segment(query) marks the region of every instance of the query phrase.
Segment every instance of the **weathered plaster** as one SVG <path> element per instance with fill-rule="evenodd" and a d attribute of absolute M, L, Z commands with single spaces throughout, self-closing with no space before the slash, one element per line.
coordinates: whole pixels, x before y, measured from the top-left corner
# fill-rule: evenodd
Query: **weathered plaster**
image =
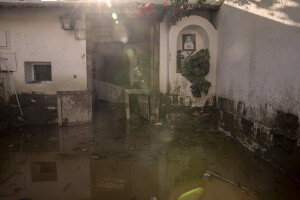
<path fill-rule="evenodd" d="M 84 123 L 91 122 L 92 118 L 92 96 L 90 92 L 84 91 L 70 91 L 66 92 L 62 91 L 58 91 L 57 93 L 57 97 L 58 119 L 58 123 L 60 126 L 65 125 L 75 125 Z"/>
<path fill-rule="evenodd" d="M 221 7 L 216 18 L 218 33 L 218 53 L 217 86 L 216 93 L 219 112 L 219 129 L 266 159 L 270 161 L 291 175 L 299 179 L 300 175 L 298 171 L 300 164 L 298 160 L 299 156 L 300 132 L 299 128 L 300 120 L 300 70 L 299 66 L 300 60 L 299 56 L 300 48 L 300 28 L 299 23 L 300 15 L 299 8 L 300 4 L 293 0 L 283 1 L 240 1 L 228 0 Z"/>
<path fill-rule="evenodd" d="M 251 3 L 243 5 L 239 5 L 230 1 L 222 6 L 217 17 L 218 39 L 218 49 L 217 96 L 233 100 L 236 102 L 243 102 L 247 108 L 252 108 L 253 112 L 248 112 L 246 118 L 254 120 L 266 124 L 271 124 L 267 121 L 272 121 L 276 111 L 280 111 L 300 116 L 300 70 L 299 66 L 300 60 L 299 56 L 300 48 L 300 28 L 294 23 L 297 23 L 296 16 L 300 19 L 300 13 L 294 13 L 290 6 L 293 1 L 288 1 L 287 6 L 279 7 L 278 2 L 270 1 L 270 5 L 260 4 L 255 5 Z M 284 18 L 280 21 L 280 16 L 290 16 Z M 263 15 L 263 10 L 269 10 Z M 278 8 L 273 8 L 276 4 Z M 270 13 L 274 12 L 275 16 Z"/>
<path fill-rule="evenodd" d="M 57 91 L 62 91 L 87 90 L 86 64 L 86 47 L 85 40 L 76 40 L 73 31 L 64 31 L 58 19 L 58 15 L 64 14 L 65 10 L 53 9 L 36 9 L 32 8 L 22 9 L 21 8 L 17 9 L 11 8 L 7 9 L 1 8 L 0 15 L 0 26 L 9 32 L 10 38 L 10 49 L 0 49 L 0 52 L 5 53 L 16 53 L 17 71 L 12 73 L 13 81 L 18 93 L 31 93 L 56 94 Z M 24 62 L 29 62 L 27 61 L 51 62 L 52 68 L 52 83 L 39 83 L 29 84 L 25 83 L 24 66 Z M 75 74 L 77 78 L 73 78 Z"/>
<path fill-rule="evenodd" d="M 125 95 L 124 88 L 120 86 L 106 82 L 98 80 L 94 80 L 94 84 L 97 96 L 97 99 L 102 100 L 104 100 L 110 102 L 117 102 L 122 103 L 120 102 L 125 102 Z"/>
<path fill-rule="evenodd" d="M 161 92 L 165 94 L 168 92 L 168 49 L 169 44 L 168 35 L 169 27 L 168 23 L 166 19 L 160 23 L 160 57 L 159 76 L 159 87 Z"/>
<path fill-rule="evenodd" d="M 2 103 L 4 104 L 8 102 L 9 101 L 9 97 L 10 97 L 12 93 L 11 84 L 8 73 L 4 72 L 5 73 L 0 73 L 0 104 Z"/>

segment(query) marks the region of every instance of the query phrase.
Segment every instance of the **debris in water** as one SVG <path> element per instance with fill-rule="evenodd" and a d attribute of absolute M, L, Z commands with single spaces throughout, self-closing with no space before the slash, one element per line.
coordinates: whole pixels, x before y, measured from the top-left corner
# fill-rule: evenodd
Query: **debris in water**
<path fill-rule="evenodd" d="M 225 181 L 230 183 L 241 188 L 241 189 L 251 192 L 255 194 L 255 192 L 245 187 L 241 186 L 241 185 L 234 182 L 221 176 L 209 171 L 206 171 L 206 173 L 210 173 L 209 174 L 214 176 Z"/>
<path fill-rule="evenodd" d="M 205 172 L 203 176 L 204 181 L 205 180 L 209 180 L 211 176 L 208 172 Z"/>
<path fill-rule="evenodd" d="M 155 127 L 156 126 L 162 125 L 162 123 L 154 123 Z"/>
<path fill-rule="evenodd" d="M 12 144 L 7 147 L 10 148 L 11 148 L 15 146 L 16 145 Z"/>
<path fill-rule="evenodd" d="M 13 187 L 13 191 L 16 193 L 18 193 L 23 189 L 20 187 L 16 187 L 14 189 Z M 25 199 L 28 197 L 25 198 L 23 199 Z M 28 199 L 29 199 L 30 198 L 28 198 Z"/>
<path fill-rule="evenodd" d="M 47 109 L 50 110 L 54 110 L 58 108 L 54 106 L 53 106 L 48 106 Z"/>
<path fill-rule="evenodd" d="M 89 149 L 84 148 L 82 148 L 81 151 L 85 152 Z"/>
<path fill-rule="evenodd" d="M 99 159 L 99 156 L 95 155 L 90 155 L 89 158 L 94 159 Z"/>
<path fill-rule="evenodd" d="M 67 191 L 67 190 L 71 185 L 71 183 L 68 183 L 68 185 L 67 183 L 63 189 L 63 191 Z"/>
<path fill-rule="evenodd" d="M 133 147 L 130 147 L 129 150 L 132 151 L 136 148 Z"/>
<path fill-rule="evenodd" d="M 193 189 L 179 196 L 178 200 L 196 200 L 203 195 L 204 189 L 205 188 L 199 187 L 194 189 Z"/>

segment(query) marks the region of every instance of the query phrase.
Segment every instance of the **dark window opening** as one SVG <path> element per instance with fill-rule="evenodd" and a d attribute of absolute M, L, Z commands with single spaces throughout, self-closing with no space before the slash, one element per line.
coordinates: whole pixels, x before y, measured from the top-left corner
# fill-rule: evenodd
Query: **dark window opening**
<path fill-rule="evenodd" d="M 25 62 L 25 82 L 28 83 L 44 83 L 51 82 L 52 80 L 51 63 L 49 62 Z"/>
<path fill-rule="evenodd" d="M 34 65 L 34 81 L 52 81 L 51 66 L 52 65 Z"/>

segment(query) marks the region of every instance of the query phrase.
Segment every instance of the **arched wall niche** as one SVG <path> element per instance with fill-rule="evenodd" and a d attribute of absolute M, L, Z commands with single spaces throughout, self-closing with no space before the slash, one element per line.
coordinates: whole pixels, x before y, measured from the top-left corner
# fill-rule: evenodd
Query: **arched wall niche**
<path fill-rule="evenodd" d="M 207 101 L 211 102 L 215 95 L 216 85 L 216 65 L 217 43 L 217 31 L 210 22 L 206 19 L 202 17 L 198 16 L 192 16 L 188 17 L 185 17 L 175 25 L 171 27 L 168 36 L 168 54 L 169 58 L 168 63 L 168 74 L 167 78 L 169 95 L 173 95 L 178 96 L 178 98 L 184 99 L 184 104 L 195 107 L 199 107 L 204 106 Z M 191 83 L 184 77 L 179 73 L 176 72 L 177 60 L 177 50 L 182 50 L 182 34 L 196 34 L 196 52 L 204 48 L 208 48 L 210 53 L 210 73 L 204 78 L 211 82 L 211 86 L 207 94 L 203 94 L 201 98 L 194 98 L 192 94 L 190 89 Z M 184 51 L 183 54 L 185 56 L 188 54 Z"/>
<path fill-rule="evenodd" d="M 193 25 L 191 25 L 184 28 L 184 29 L 179 32 L 177 39 L 177 51 L 179 50 L 183 50 L 182 46 L 183 44 L 182 39 L 183 41 L 183 37 L 181 37 L 185 34 L 191 34 L 195 35 L 196 39 L 196 50 L 195 52 L 199 51 L 199 50 L 208 48 L 209 50 L 209 41 L 208 36 L 205 30 L 201 27 Z M 188 55 L 188 51 L 182 51 L 182 55 L 183 55 L 186 57 Z"/>

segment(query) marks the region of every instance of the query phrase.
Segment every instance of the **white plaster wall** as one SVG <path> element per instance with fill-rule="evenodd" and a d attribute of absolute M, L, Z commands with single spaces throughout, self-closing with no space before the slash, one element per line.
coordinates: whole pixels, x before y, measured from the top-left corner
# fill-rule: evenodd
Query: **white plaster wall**
<path fill-rule="evenodd" d="M 56 94 L 57 91 L 66 91 L 87 90 L 86 59 L 86 40 L 76 40 L 73 31 L 66 31 L 62 30 L 58 19 L 58 15 L 64 14 L 64 11 L 57 9 L 38 9 L 32 8 L 22 9 L 0 9 L 0 28 L 10 32 L 10 49 L 0 49 L 0 52 L 11 53 L 16 53 L 17 67 L 17 71 L 12 73 L 14 83 L 18 93 L 32 93 L 30 92 L 49 94 Z M 52 68 L 52 83 L 37 83 L 29 84 L 25 83 L 24 64 L 27 61 L 51 62 Z M 77 78 L 72 77 L 76 74 Z"/>
<path fill-rule="evenodd" d="M 259 110 L 253 113 L 249 113 L 248 117 L 259 121 L 266 117 L 260 110 L 266 110 L 271 115 L 277 110 L 293 113 L 299 117 L 300 113 L 300 11 L 300 2 L 297 0 L 275 1 L 248 1 L 237 3 L 234 1 L 228 0 L 221 8 L 217 17 L 218 42 L 217 96 L 244 102 L 249 107 Z"/>
<path fill-rule="evenodd" d="M 169 58 L 168 52 L 168 48 L 169 26 L 167 21 L 166 18 L 160 23 L 160 43 L 159 68 L 159 85 L 160 91 L 165 94 L 167 93 L 168 89 L 168 56 Z"/>
<path fill-rule="evenodd" d="M 170 92 L 170 94 L 178 95 L 184 98 L 187 106 L 191 102 L 193 106 L 199 107 L 204 105 L 207 101 L 212 99 L 215 95 L 216 81 L 217 38 L 217 31 L 210 22 L 206 19 L 202 17 L 198 16 L 189 16 L 191 17 L 186 17 L 179 21 L 174 26 L 168 27 L 167 22 L 163 21 L 160 26 L 160 46 L 160 89 L 162 93 Z M 204 48 L 208 48 L 210 52 L 210 70 L 209 74 L 205 78 L 212 83 L 207 95 L 203 94 L 201 98 L 194 98 L 192 94 L 190 89 L 191 83 L 184 77 L 180 73 L 176 73 L 176 69 L 177 49 L 181 49 L 181 40 L 183 33 L 195 33 L 197 38 L 196 39 L 197 44 L 196 45 L 197 50 Z"/>

